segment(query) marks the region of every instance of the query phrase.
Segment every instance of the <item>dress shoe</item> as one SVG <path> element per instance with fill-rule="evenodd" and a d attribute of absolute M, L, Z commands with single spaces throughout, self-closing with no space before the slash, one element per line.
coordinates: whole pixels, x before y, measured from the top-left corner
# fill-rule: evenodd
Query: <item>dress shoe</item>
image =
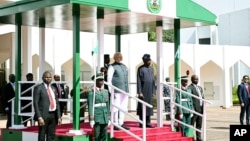
<path fill-rule="evenodd" d="M 146 127 L 149 128 L 153 128 L 155 127 L 149 124 L 147 124 Z"/>
<path fill-rule="evenodd" d="M 155 127 L 149 124 L 148 125 L 147 123 L 146 128 L 153 128 Z M 140 124 L 139 127 L 142 128 L 143 128 L 142 124 Z"/>
<path fill-rule="evenodd" d="M 127 130 L 131 129 L 123 124 L 124 125 L 120 126 Z"/>
<path fill-rule="evenodd" d="M 121 129 L 115 126 L 114 129 L 115 130 L 119 130 Z"/>

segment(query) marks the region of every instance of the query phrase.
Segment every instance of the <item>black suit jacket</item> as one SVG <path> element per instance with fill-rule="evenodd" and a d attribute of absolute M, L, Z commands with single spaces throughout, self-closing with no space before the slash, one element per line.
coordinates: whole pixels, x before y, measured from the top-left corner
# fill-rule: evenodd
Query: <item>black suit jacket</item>
<path fill-rule="evenodd" d="M 194 110 L 200 113 L 203 113 L 203 105 L 204 104 L 200 105 L 200 100 L 196 98 L 193 97 L 192 100 L 193 100 L 193 104 Z M 197 92 L 196 87 L 192 84 L 191 84 L 187 87 L 191 89 L 191 93 L 199 97 L 199 93 Z M 202 87 L 201 87 L 197 85 L 197 86 L 200 90 L 202 98 L 204 99 L 204 96 Z"/>
<path fill-rule="evenodd" d="M 242 84 L 238 85 L 238 91 L 237 89 L 238 95 L 238 99 L 239 97 L 240 104 L 243 103 L 246 105 L 250 104 L 249 103 L 248 92 L 244 83 L 240 83 Z M 248 83 L 248 87 L 250 90 L 250 86 Z"/>
<path fill-rule="evenodd" d="M 60 86 L 60 91 L 61 89 L 60 93 L 57 85 L 59 83 L 52 83 L 54 84 L 50 84 L 55 87 L 57 92 L 57 97 L 60 98 L 67 98 L 67 94 L 64 88 L 64 84 L 59 84 Z M 61 97 L 59 97 L 60 94 Z"/>
<path fill-rule="evenodd" d="M 35 112 L 34 119 L 34 120 L 38 120 L 39 117 L 43 117 L 41 118 L 46 119 L 49 115 L 49 107 L 50 103 L 46 87 L 45 87 L 44 83 L 42 83 L 40 84 L 34 88 L 33 103 Z M 55 95 L 56 105 L 56 112 L 57 118 L 59 118 L 61 117 L 60 114 L 59 104 L 57 96 L 56 97 L 57 93 L 56 88 L 51 85 L 51 87 Z"/>
<path fill-rule="evenodd" d="M 5 105 L 4 103 L 5 108 L 8 107 L 9 109 L 10 110 L 11 110 L 11 106 L 12 108 L 11 103 L 12 102 L 7 102 L 14 97 L 15 97 L 15 92 L 13 88 L 11 83 L 9 83 L 5 85 L 4 90 L 4 95 Z"/>

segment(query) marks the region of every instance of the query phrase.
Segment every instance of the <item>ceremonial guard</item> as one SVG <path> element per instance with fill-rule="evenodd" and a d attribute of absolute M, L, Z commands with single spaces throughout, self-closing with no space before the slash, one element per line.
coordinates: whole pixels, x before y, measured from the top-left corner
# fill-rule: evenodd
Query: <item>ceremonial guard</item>
<path fill-rule="evenodd" d="M 107 131 L 108 127 L 110 124 L 110 114 L 109 95 L 108 90 L 104 89 L 103 88 L 104 81 L 104 77 L 102 73 L 100 73 L 96 75 L 95 81 L 95 85 L 92 90 L 89 91 L 88 96 L 88 103 L 89 119 L 91 128 L 93 128 L 94 138 L 95 141 L 106 141 L 107 135 Z"/>
<path fill-rule="evenodd" d="M 183 106 L 188 109 L 193 110 L 193 107 L 192 96 L 189 95 L 183 92 L 180 93 L 182 94 L 177 94 L 176 101 L 176 103 L 178 103 L 182 105 Z M 184 109 L 185 108 L 178 107 L 179 119 L 180 117 L 181 121 L 189 125 L 191 125 L 191 120 L 193 116 L 193 113 L 188 110 Z M 191 94 L 191 89 L 190 89 L 187 87 L 188 83 L 188 77 L 186 76 L 182 76 L 181 79 L 181 88 L 182 90 L 187 92 Z M 184 136 L 188 136 L 189 131 L 189 127 L 182 124 L 181 127 L 181 131 L 183 135 Z"/>

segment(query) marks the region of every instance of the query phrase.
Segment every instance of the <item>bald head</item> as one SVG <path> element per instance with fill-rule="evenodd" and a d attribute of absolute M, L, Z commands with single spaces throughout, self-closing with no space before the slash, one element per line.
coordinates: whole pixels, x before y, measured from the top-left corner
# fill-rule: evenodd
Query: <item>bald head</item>
<path fill-rule="evenodd" d="M 199 80 L 199 77 L 196 75 L 192 75 L 191 78 L 192 83 L 194 84 L 198 84 Z"/>

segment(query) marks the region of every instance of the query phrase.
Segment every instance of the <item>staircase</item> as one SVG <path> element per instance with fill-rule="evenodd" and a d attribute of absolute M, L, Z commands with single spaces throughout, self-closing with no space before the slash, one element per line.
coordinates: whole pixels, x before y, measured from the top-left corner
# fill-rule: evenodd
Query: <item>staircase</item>
<path fill-rule="evenodd" d="M 183 137 L 181 133 L 182 132 L 175 132 L 171 131 L 171 129 L 170 125 L 164 125 L 164 127 L 147 128 L 146 131 L 146 140 L 149 141 L 193 141 L 193 138 L 191 137 Z M 129 135 L 125 132 L 121 130 L 115 130 L 114 133 L 114 138 L 110 139 L 110 141 L 136 141 L 138 140 Z M 142 128 L 139 128 L 139 124 L 135 122 L 129 121 L 128 121 L 124 124 L 127 126 L 128 126 L 133 133 L 141 137 L 142 137 Z"/>

